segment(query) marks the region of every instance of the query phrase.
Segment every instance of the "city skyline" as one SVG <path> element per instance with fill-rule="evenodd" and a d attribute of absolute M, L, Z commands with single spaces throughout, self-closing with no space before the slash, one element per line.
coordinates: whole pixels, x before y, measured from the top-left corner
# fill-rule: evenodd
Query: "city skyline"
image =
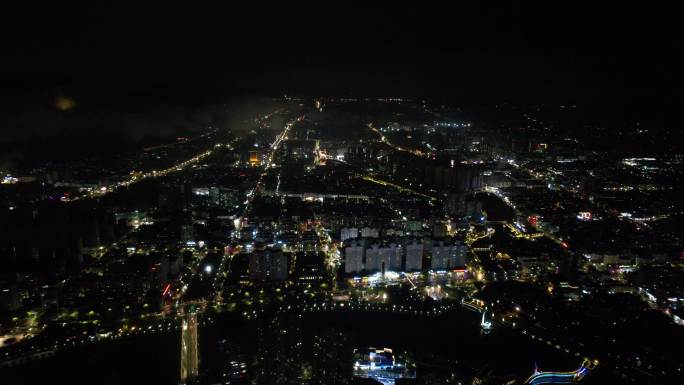
<path fill-rule="evenodd" d="M 0 174 L 0 376 L 5 384 L 85 383 L 182 385 L 489 384 L 680 384 L 684 358 L 676 348 L 684 342 L 684 144 L 679 119 L 680 35 L 676 33 L 676 13 L 657 6 L 545 4 L 511 1 L 496 4 L 408 5 L 305 4 L 301 5 L 52 4 L 39 7 L 15 3 L 3 16 L 2 33 L 9 38 L 0 63 Z"/>

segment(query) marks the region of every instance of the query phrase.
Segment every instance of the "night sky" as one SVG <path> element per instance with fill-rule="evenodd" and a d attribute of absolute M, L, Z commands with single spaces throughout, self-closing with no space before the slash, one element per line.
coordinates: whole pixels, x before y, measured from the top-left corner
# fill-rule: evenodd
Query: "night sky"
<path fill-rule="evenodd" d="M 371 7 L 351 6 L 346 2 L 331 6 L 325 2 L 288 6 L 256 2 L 246 7 L 224 2 L 222 8 L 197 6 L 196 2 L 141 4 L 93 5 L 70 5 L 63 1 L 46 4 L 22 4 L 2 11 L 3 59 L 0 63 L 2 114 L 10 117 L 3 130 L 11 134 L 32 125 L 24 119 L 35 109 L 54 108 L 55 97 L 72 96 L 81 110 L 120 109 L 128 111 L 150 104 L 193 106 L 245 95 L 273 96 L 282 94 L 360 96 L 400 96 L 423 97 L 462 103 L 570 103 L 598 105 L 649 115 L 668 115 L 681 106 L 680 55 L 682 44 L 678 15 L 673 9 L 633 7 L 617 2 L 612 6 L 566 2 L 553 6 L 517 1 L 484 7 L 473 1 L 464 6 L 414 6 L 395 2 Z M 50 126 L 50 114 L 40 121 L 40 127 Z M 41 128 L 32 128 L 29 132 L 40 133 Z"/>

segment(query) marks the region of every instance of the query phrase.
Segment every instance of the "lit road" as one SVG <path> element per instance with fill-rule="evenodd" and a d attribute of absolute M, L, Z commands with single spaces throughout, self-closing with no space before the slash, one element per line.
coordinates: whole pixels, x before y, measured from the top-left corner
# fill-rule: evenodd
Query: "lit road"
<path fill-rule="evenodd" d="M 283 131 L 279 134 L 271 145 L 266 164 L 255 186 L 247 195 L 248 198 L 243 216 L 246 215 L 249 211 L 250 206 L 253 199 L 259 192 L 263 184 L 264 177 L 266 176 L 268 170 L 274 166 L 273 161 L 275 154 L 277 151 L 283 140 L 287 139 L 287 135 L 292 126 L 297 122 L 302 120 L 305 117 L 301 116 L 294 120 L 285 124 Z"/>
<path fill-rule="evenodd" d="M 316 222 L 315 229 L 320 242 L 322 251 L 325 253 L 325 265 L 329 275 L 332 277 L 333 285 L 333 291 L 337 291 L 337 279 L 335 279 L 337 270 L 340 266 L 342 262 L 339 246 L 336 242 L 332 242 L 330 235 L 326 231 L 319 222 Z"/>
<path fill-rule="evenodd" d="M 557 237 L 553 234 L 547 231 L 543 231 L 542 233 L 534 233 L 529 235 L 518 232 L 515 228 L 506 223 L 514 235 L 519 234 L 518 238 L 522 237 L 529 239 L 537 238 L 540 236 L 537 234 L 541 234 L 550 240 L 564 248 L 568 250 L 568 244 Z M 493 194 L 503 201 L 507 206 L 511 208 L 518 217 L 526 217 L 511 200 L 497 188 L 490 187 L 486 187 L 485 191 Z"/>
<path fill-rule="evenodd" d="M 380 136 L 381 142 L 398 151 L 407 152 L 420 157 L 426 157 L 429 155 L 417 149 L 411 150 L 413 149 L 407 149 L 390 142 L 384 134 L 374 127 L 370 122 L 367 127 Z"/>
<path fill-rule="evenodd" d="M 239 253 L 242 249 L 242 247 L 238 245 L 230 250 L 224 256 L 221 261 L 221 263 L 217 270 L 217 274 L 213 283 L 213 288 L 215 295 L 214 302 L 217 304 L 221 303 L 222 299 L 222 292 L 226 277 L 230 276 L 231 270 L 231 263 L 235 255 Z"/>
<path fill-rule="evenodd" d="M 495 233 L 495 229 L 490 227 L 488 227 L 485 232 L 478 233 L 474 233 L 469 231 L 466 235 L 465 239 L 465 243 L 469 245 L 470 247 L 475 241 L 489 237 L 490 237 Z"/>
<path fill-rule="evenodd" d="M 239 229 L 243 222 L 243 220 L 249 213 L 253 201 L 258 194 L 262 187 L 264 179 L 268 171 L 273 165 L 273 160 L 277 151 L 282 143 L 287 137 L 288 132 L 295 123 L 300 121 L 305 117 L 301 116 L 296 119 L 285 124 L 283 131 L 279 134 L 271 145 L 269 153 L 267 157 L 267 162 L 254 187 L 247 195 L 247 199 L 241 215 L 237 216 L 235 220 L 236 229 Z M 230 265 L 233 258 L 242 248 L 236 247 L 230 252 L 225 254 L 221 261 L 215 281 L 213 283 L 213 287 L 215 291 L 215 299 L 216 303 L 220 303 L 222 299 L 222 293 L 225 280 L 229 273 Z"/>
<path fill-rule="evenodd" d="M 282 132 L 278 134 L 272 145 L 268 157 L 268 161 L 255 186 L 247 195 L 242 214 L 238 215 L 236 219 L 236 229 L 242 224 L 243 219 L 249 211 L 253 200 L 260 190 L 267 171 L 272 165 L 273 158 L 282 141 L 287 138 L 287 133 L 294 123 L 304 118 L 299 116 L 299 118 L 286 124 Z M 239 246 L 226 251 L 218 266 L 215 267 L 216 275 L 212 282 L 211 288 L 213 293 L 207 300 L 212 300 L 217 304 L 222 301 L 222 294 L 225 278 L 229 275 L 230 271 L 231 262 L 234 256 L 242 250 Z M 157 177 L 165 175 L 171 172 L 178 171 L 203 159 L 211 154 L 213 150 L 209 150 L 197 156 L 176 165 L 163 171 L 150 173 L 152 177 Z M 187 289 L 187 283 L 191 282 L 193 277 L 205 273 L 198 268 L 205 256 L 196 260 L 190 271 L 189 277 L 180 280 L 181 294 L 179 298 L 180 302 L 184 302 L 183 295 Z M 232 148 L 232 144 L 236 142 L 239 138 L 235 138 L 227 147 Z M 271 117 L 268 114 L 265 119 Z M 140 181 L 136 178 L 135 182 Z M 217 144 L 216 147 L 222 147 Z"/>
<path fill-rule="evenodd" d="M 215 150 L 213 149 L 209 149 L 188 159 L 161 170 L 155 170 L 144 173 L 134 173 L 127 179 L 108 186 L 104 186 L 97 190 L 94 190 L 85 195 L 72 198 L 66 198 L 65 201 L 74 201 L 87 198 L 93 198 L 100 197 L 112 192 L 121 187 L 127 187 L 144 180 L 156 178 L 165 176 L 175 172 L 181 171 L 190 166 L 194 165 L 213 154 Z M 235 138 L 227 145 L 217 143 L 213 148 L 218 149 L 224 147 L 232 149 L 232 145 L 239 139 Z"/>
<path fill-rule="evenodd" d="M 370 182 L 384 186 L 391 187 L 401 192 L 406 193 L 417 195 L 432 201 L 436 201 L 436 198 L 422 193 L 399 185 L 393 183 L 388 181 L 382 180 L 365 175 L 357 175 L 357 177 Z"/>
<path fill-rule="evenodd" d="M 237 230 L 249 212 L 251 205 L 261 188 L 268 169 L 272 167 L 275 154 L 283 140 L 287 139 L 287 135 L 290 129 L 297 121 L 301 121 L 304 117 L 300 117 L 286 124 L 282 132 L 277 135 L 275 140 L 270 147 L 270 151 L 267 158 L 268 160 L 254 188 L 248 193 L 242 213 L 235 220 Z M 234 256 L 241 251 L 241 247 L 237 246 L 225 253 L 219 264 L 216 268 L 216 275 L 212 283 L 213 301 L 217 304 L 222 301 L 222 294 L 225 278 L 229 275 L 230 271 L 231 262 Z M 196 268 L 192 272 L 191 276 L 204 273 Z M 210 155 L 210 150 L 206 156 Z"/>

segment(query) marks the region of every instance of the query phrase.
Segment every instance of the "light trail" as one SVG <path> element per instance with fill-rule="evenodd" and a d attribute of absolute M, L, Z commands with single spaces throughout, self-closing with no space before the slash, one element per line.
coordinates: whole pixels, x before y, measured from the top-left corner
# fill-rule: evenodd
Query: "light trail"
<path fill-rule="evenodd" d="M 417 287 L 413 281 L 412 281 L 408 275 L 405 275 L 405 277 L 410 284 L 411 284 L 413 288 L 417 288 Z"/>
<path fill-rule="evenodd" d="M 370 177 L 371 176 L 357 174 L 356 176 L 364 180 L 384 186 L 391 187 L 400 191 L 403 192 L 412 194 L 417 195 L 430 200 L 434 201 L 438 199 L 436 198 L 422 193 L 387 181 L 374 178 Z"/>

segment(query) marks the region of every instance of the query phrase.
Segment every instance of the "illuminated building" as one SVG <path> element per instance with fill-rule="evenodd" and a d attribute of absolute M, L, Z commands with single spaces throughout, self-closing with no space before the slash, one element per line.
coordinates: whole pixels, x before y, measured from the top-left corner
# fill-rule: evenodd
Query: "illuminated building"
<path fill-rule="evenodd" d="M 259 151 L 251 150 L 253 151 L 249 151 L 249 161 L 250 165 L 255 166 L 260 166 L 261 164 L 260 155 Z"/>
<path fill-rule="evenodd" d="M 180 231 L 180 239 L 183 244 L 188 244 L 194 241 L 194 228 L 192 224 L 191 223 L 187 223 L 183 225 L 182 224 Z"/>
<path fill-rule="evenodd" d="M 365 228 L 361 228 L 361 237 L 364 238 L 379 238 L 379 232 L 377 228 L 363 227 Z"/>
<path fill-rule="evenodd" d="M 356 228 L 342 228 L 341 230 L 340 241 L 344 242 L 344 240 L 357 238 L 359 234 L 359 230 Z"/>
<path fill-rule="evenodd" d="M 202 187 L 192 188 L 191 203 L 193 207 L 204 208 L 230 208 L 235 206 L 238 202 L 239 195 L 240 195 L 238 190 L 220 187 L 215 187 Z"/>
<path fill-rule="evenodd" d="M 423 243 L 417 240 L 414 240 L 406 244 L 406 252 L 405 271 L 409 272 L 412 271 L 418 271 L 422 270 L 422 266 L 423 256 L 425 248 Z"/>
<path fill-rule="evenodd" d="M 528 218 L 528 223 L 529 221 L 530 225 L 536 228 L 538 226 L 539 222 L 539 216 L 537 215 L 530 215 Z"/>
<path fill-rule="evenodd" d="M 432 257 L 431 268 L 434 270 L 445 270 L 465 266 L 465 256 L 468 248 L 463 244 L 459 242 L 454 243 L 442 241 L 439 241 L 432 245 Z"/>
<path fill-rule="evenodd" d="M 296 282 L 305 285 L 316 283 L 320 283 L 324 281 L 326 274 L 326 267 L 324 263 L 324 256 L 319 253 L 315 253 L 300 252 L 296 254 L 295 260 L 296 265 L 294 270 L 294 274 L 296 277 Z"/>
<path fill-rule="evenodd" d="M 263 251 L 256 251 L 249 256 L 249 270 L 251 279 L 259 281 L 282 281 L 288 278 L 288 257 L 279 250 L 265 250 Z"/>
<path fill-rule="evenodd" d="M 378 349 L 372 347 L 367 349 L 354 352 L 353 373 L 355 377 L 368 378 L 375 379 L 384 384 L 393 384 L 396 380 L 404 378 L 416 378 L 415 367 L 411 362 L 405 361 L 396 355 L 393 350 L 388 348 Z"/>
<path fill-rule="evenodd" d="M 534 146 L 534 152 L 544 153 L 547 152 L 548 148 L 548 144 L 544 143 L 539 143 Z"/>
<path fill-rule="evenodd" d="M 359 273 L 363 271 L 364 267 L 363 263 L 363 259 L 365 255 L 365 249 L 363 241 L 352 241 L 344 250 L 345 273 Z"/>
<path fill-rule="evenodd" d="M 391 244 L 383 246 L 375 244 L 366 250 L 366 261 L 365 270 L 369 272 L 380 271 L 384 273 L 386 271 L 397 271 L 401 269 L 402 249 L 401 245 Z"/>

